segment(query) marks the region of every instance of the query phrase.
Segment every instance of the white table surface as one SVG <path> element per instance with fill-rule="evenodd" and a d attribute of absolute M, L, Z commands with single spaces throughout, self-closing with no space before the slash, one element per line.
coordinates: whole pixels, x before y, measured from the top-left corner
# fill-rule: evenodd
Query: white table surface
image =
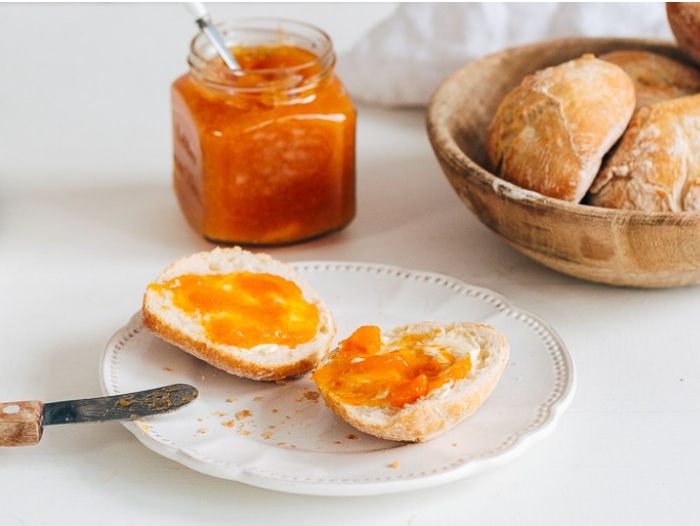
<path fill-rule="evenodd" d="M 149 451 L 117 423 L 50 428 L 37 448 L 0 449 L 0 525 L 243 524 L 553 524 L 698 524 L 696 495 L 700 482 L 700 289 L 641 291 L 594 285 L 556 274 L 524 258 L 483 226 L 462 206 L 438 167 L 425 136 L 423 112 L 359 107 L 358 142 L 359 214 L 344 232 L 306 244 L 271 251 L 285 260 L 320 259 L 368 260 L 448 273 L 475 284 L 493 288 L 549 322 L 567 342 L 578 366 L 578 394 L 554 434 L 512 463 L 464 481 L 413 493 L 365 498 L 317 498 L 275 493 L 200 475 Z M 193 27 L 178 7 L 170 5 L 4 5 L 0 5 L 0 382 L 0 400 L 36 399 L 55 400 L 99 394 L 97 369 L 105 342 L 139 307 L 143 287 L 173 258 L 210 247 L 184 224 L 170 188 L 169 82 L 184 70 L 185 48 Z M 391 5 L 250 5 L 212 7 L 217 15 L 278 15 L 305 19 L 328 29 L 342 52 L 364 30 L 392 9 Z"/>

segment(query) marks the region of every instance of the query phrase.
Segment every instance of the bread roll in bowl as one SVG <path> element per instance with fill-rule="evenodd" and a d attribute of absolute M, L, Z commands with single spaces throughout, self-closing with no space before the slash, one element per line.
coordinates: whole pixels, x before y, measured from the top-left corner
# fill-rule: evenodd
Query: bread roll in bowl
<path fill-rule="evenodd" d="M 620 143 L 607 161 L 590 190 L 589 202 L 596 206 L 629 210 L 682 212 L 700 210 L 700 94 L 660 102 L 637 111 Z"/>
<path fill-rule="evenodd" d="M 657 53 L 640 50 L 621 50 L 601 55 L 599 58 L 617 65 L 625 71 L 634 82 L 636 98 L 636 109 L 674 98 L 695 94 L 700 91 L 700 71 L 692 66 Z"/>
<path fill-rule="evenodd" d="M 634 50 L 625 50 L 604 54 L 601 58 L 619 65 L 634 80 L 637 98 L 637 110 L 619 143 L 609 155 L 590 189 L 586 202 L 595 206 L 652 212 L 661 211 L 680 212 L 697 210 L 700 205 L 700 168 L 698 147 L 700 135 L 697 131 L 700 114 L 700 96 L 694 95 L 700 91 L 700 72 L 695 67 L 656 53 Z"/>
<path fill-rule="evenodd" d="M 467 63 L 447 77 L 435 93 L 428 108 L 427 126 L 430 140 L 443 172 L 464 204 L 486 226 L 523 254 L 557 271 L 584 279 L 615 285 L 642 287 L 671 287 L 700 283 L 700 213 L 652 212 L 606 208 L 573 203 L 526 190 L 497 176 L 489 167 L 485 144 L 487 131 L 500 103 L 528 74 L 590 53 L 599 56 L 618 50 L 641 50 L 653 52 L 686 63 L 688 59 L 677 46 L 661 41 L 625 38 L 589 38 L 576 37 L 534 43 L 502 51 Z M 467 255 L 473 248 L 468 242 L 463 248 Z"/>
<path fill-rule="evenodd" d="M 629 76 L 620 67 L 589 55 L 537 71 L 525 77 L 517 87 L 505 96 L 499 105 L 488 131 L 486 149 L 490 165 L 499 176 L 523 188 L 571 202 L 580 202 L 596 176 L 603 157 L 623 133 L 635 108 L 635 88 Z"/>

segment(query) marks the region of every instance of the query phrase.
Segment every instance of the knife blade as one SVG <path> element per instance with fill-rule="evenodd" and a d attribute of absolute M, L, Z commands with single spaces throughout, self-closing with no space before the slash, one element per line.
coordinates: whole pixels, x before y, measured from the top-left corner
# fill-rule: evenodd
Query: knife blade
<path fill-rule="evenodd" d="M 168 386 L 142 391 L 105 397 L 45 403 L 38 401 L 28 401 L 0 403 L 0 446 L 13 446 L 32 445 L 38 443 L 41 438 L 44 426 L 75 423 L 130 419 L 166 413 L 188 404 L 197 398 L 198 390 L 190 385 L 182 384 L 174 384 Z"/>

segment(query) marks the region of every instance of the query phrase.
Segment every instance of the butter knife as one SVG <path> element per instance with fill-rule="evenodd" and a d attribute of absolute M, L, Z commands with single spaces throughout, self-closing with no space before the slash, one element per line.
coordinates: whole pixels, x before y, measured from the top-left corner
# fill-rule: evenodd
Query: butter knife
<path fill-rule="evenodd" d="M 198 389 L 185 384 L 175 384 L 159 388 L 113 396 L 46 403 L 37 400 L 0 403 L 0 446 L 18 446 L 35 445 L 40 441 L 44 427 L 52 425 L 130 419 L 166 413 L 188 404 L 198 397 Z"/>

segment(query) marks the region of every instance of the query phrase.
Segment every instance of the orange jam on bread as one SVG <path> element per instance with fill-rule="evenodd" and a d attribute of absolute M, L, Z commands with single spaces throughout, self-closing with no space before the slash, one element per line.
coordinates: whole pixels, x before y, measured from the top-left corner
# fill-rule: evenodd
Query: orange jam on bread
<path fill-rule="evenodd" d="M 287 42 L 283 33 L 273 31 L 262 36 L 280 42 L 235 46 L 231 50 L 242 69 L 234 75 L 218 57 L 198 57 L 196 45 L 190 58 L 191 72 L 177 79 L 172 87 L 174 158 L 174 185 L 181 208 L 191 225 L 208 239 L 230 243 L 253 244 L 282 244 L 305 239 L 342 228 L 353 219 L 355 211 L 355 111 L 349 96 L 333 72 L 335 57 L 329 43 L 316 46 L 320 54 Z"/>
<path fill-rule="evenodd" d="M 317 306 L 306 301 L 298 284 L 279 276 L 267 273 L 235 272 L 227 274 L 202 275 L 190 274 L 178 276 L 163 283 L 150 285 L 155 291 L 171 291 L 173 305 L 188 314 L 199 314 L 206 335 L 213 343 L 248 348 L 263 344 L 275 344 L 292 347 L 311 341 L 315 336 L 320 320 Z"/>
<path fill-rule="evenodd" d="M 467 376 L 472 367 L 470 355 L 458 356 L 445 347 L 435 344 L 436 331 L 414 334 L 407 334 L 387 344 L 382 342 L 380 328 L 375 326 L 364 326 L 359 328 L 347 339 L 341 342 L 335 356 L 314 372 L 313 378 L 323 392 L 330 392 L 342 402 L 353 405 L 372 406 L 390 406 L 399 408 L 417 401 L 451 381 L 455 382 Z"/>

